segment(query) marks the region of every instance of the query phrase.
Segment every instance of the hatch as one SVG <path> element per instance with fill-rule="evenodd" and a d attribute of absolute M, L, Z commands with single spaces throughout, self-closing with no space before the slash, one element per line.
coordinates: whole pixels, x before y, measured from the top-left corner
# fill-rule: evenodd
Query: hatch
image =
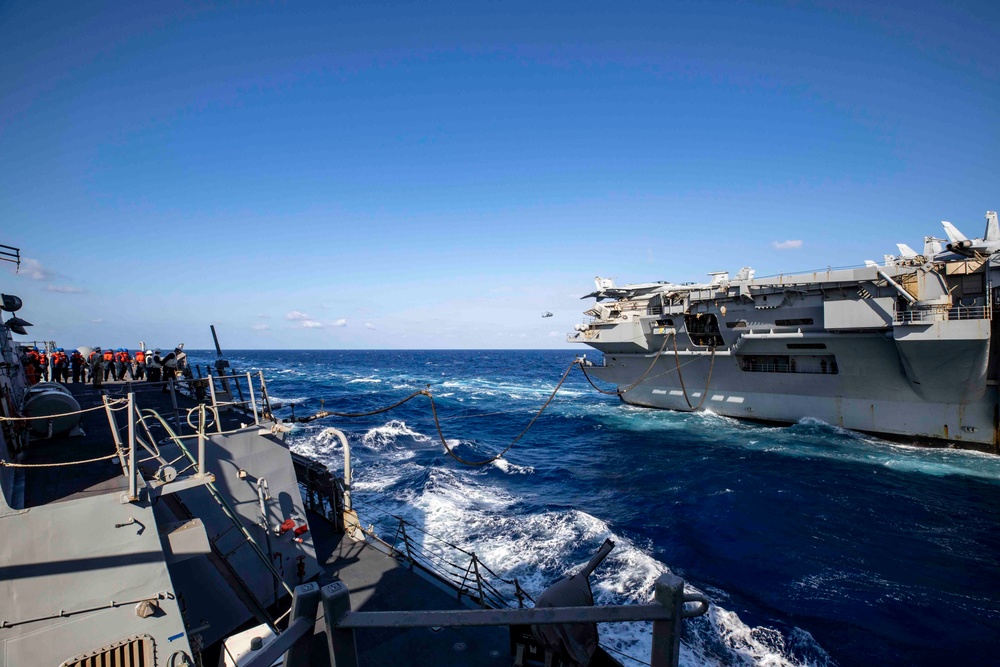
<path fill-rule="evenodd" d="M 724 343 L 719 327 L 716 315 L 712 313 L 685 314 L 685 327 L 693 345 L 698 346 L 722 347 Z"/>

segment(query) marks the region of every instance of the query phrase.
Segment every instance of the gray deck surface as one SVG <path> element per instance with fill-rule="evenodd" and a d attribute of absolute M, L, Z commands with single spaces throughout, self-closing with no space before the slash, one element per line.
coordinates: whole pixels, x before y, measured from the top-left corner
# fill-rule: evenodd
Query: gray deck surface
<path fill-rule="evenodd" d="M 310 525 L 318 557 L 325 566 L 318 583 L 323 586 L 337 577 L 348 586 L 353 610 L 363 611 L 468 609 L 444 584 L 432 583 L 426 575 L 411 570 L 372 546 L 336 533 L 332 524 L 319 515 L 310 513 Z M 409 629 L 373 629 L 356 631 L 360 666 L 452 665 L 457 666 L 510 665 L 509 635 L 507 628 L 477 627 L 473 628 Z M 25 505 L 29 507 L 117 489 L 124 491 L 126 483 L 119 464 L 114 461 L 102 461 L 69 468 L 47 468 L 25 469 Z M 102 409 L 82 414 L 81 425 L 85 436 L 34 440 L 25 461 L 31 463 L 81 460 L 112 454 L 114 449 L 108 418 Z M 132 384 L 139 407 L 157 409 L 165 418 L 174 416 L 170 393 L 163 393 L 159 385 L 138 382 Z M 324 622 L 320 617 L 313 640 L 311 663 L 317 667 L 328 667 L 329 661 Z M 84 409 L 102 404 L 101 393 L 90 385 L 68 383 L 67 387 Z M 127 383 L 107 382 L 102 387 L 112 397 L 123 397 L 128 389 Z M 193 399 L 178 394 L 178 402 L 182 415 L 195 403 Z M 223 423 L 239 420 L 239 415 L 223 413 Z M 125 429 L 124 417 L 119 417 L 119 426 Z"/>
<path fill-rule="evenodd" d="M 24 478 L 24 506 L 29 507 L 117 490 L 127 491 L 127 483 L 119 463 L 114 460 L 105 460 L 68 467 L 46 467 L 22 469 Z M 106 412 L 102 409 L 82 413 L 80 424 L 83 436 L 61 436 L 50 439 L 33 436 L 22 463 L 37 464 L 87 460 L 115 453 L 115 449 Z M 162 414 L 172 416 L 173 410 L 169 394 L 162 392 L 160 387 L 141 382 L 132 383 L 140 407 L 156 409 Z M 90 383 L 66 383 L 65 387 L 71 391 L 83 410 L 102 405 L 102 392 L 93 388 Z M 101 386 L 111 398 L 122 398 L 127 390 L 128 382 L 106 382 Z M 125 427 L 125 411 L 117 413 L 120 427 Z M 179 397 L 190 405 L 194 405 L 189 399 Z"/>
<path fill-rule="evenodd" d="M 370 545 L 333 532 L 332 527 L 317 515 L 309 518 L 319 556 L 326 565 L 319 581 L 321 586 L 337 578 L 349 587 L 352 611 L 435 610 L 467 609 L 454 592 L 434 583 Z M 489 627 L 443 628 L 436 631 L 426 628 L 361 630 L 355 632 L 360 666 L 391 665 L 453 665 L 457 667 L 479 665 L 510 665 L 511 661 L 508 628 Z M 313 649 L 313 663 L 318 667 L 327 666 L 325 625 L 319 621 Z"/>

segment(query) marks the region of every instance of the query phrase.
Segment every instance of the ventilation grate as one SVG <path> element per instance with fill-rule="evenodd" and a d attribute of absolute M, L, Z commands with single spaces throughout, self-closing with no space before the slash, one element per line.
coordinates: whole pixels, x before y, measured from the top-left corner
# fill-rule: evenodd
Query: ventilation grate
<path fill-rule="evenodd" d="M 154 639 L 147 635 L 136 635 L 97 650 L 83 654 L 62 663 L 61 667 L 155 667 L 154 658 Z"/>

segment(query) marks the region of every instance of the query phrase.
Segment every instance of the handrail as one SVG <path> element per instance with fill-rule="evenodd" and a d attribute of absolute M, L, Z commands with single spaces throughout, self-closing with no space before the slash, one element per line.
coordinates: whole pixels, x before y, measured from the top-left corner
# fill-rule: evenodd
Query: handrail
<path fill-rule="evenodd" d="M 966 320 L 975 320 L 992 319 L 991 306 L 959 306 L 948 308 L 937 308 L 897 311 L 894 318 L 894 323 L 930 322 L 937 321 Z"/>
<path fill-rule="evenodd" d="M 496 608 L 517 606 L 524 607 L 526 601 L 535 601 L 520 585 L 518 579 L 507 579 L 499 575 L 481 560 L 476 553 L 453 544 L 415 524 L 356 498 L 352 498 L 352 507 L 359 516 L 359 525 L 367 525 L 364 534 L 373 540 L 392 557 L 412 568 L 416 567 L 434 577 L 454 590 L 459 597 L 463 595 L 484 607 Z M 299 478 L 307 507 L 336 523 L 345 507 L 343 500 L 344 488 L 341 480 L 333 477 L 325 466 L 316 470 L 327 482 L 309 473 L 308 461 L 304 459 L 297 464 L 306 468 L 305 480 Z M 422 535 L 423 542 L 414 539 L 414 533 Z M 376 532 L 375 525 L 380 525 L 385 532 Z"/>
<path fill-rule="evenodd" d="M 252 415 L 256 425 L 260 425 L 261 414 L 258 409 L 256 393 L 253 386 L 253 379 L 250 371 L 243 374 L 223 375 L 214 375 L 210 372 L 203 378 L 198 378 L 203 382 L 207 383 L 211 399 L 211 406 L 217 410 L 229 406 L 236 407 L 244 413 Z M 228 380 L 232 380 L 241 400 L 220 400 L 215 386 L 216 381 L 221 382 L 225 393 L 230 399 L 234 397 L 228 387 Z M 263 372 L 259 372 L 260 388 L 265 417 L 270 414 L 270 405 L 267 395 Z M 240 382 L 241 379 L 246 381 L 248 389 L 249 397 L 245 399 Z"/>
<path fill-rule="evenodd" d="M 528 593 L 521 587 L 518 579 L 508 579 L 500 576 L 481 560 L 476 553 L 453 544 L 398 516 L 359 501 L 355 497 L 352 504 L 363 524 L 369 524 L 365 534 L 380 543 L 393 557 L 426 571 L 454 589 L 460 598 L 463 594 L 481 606 L 496 608 L 517 606 L 525 607 L 525 600 L 534 601 Z M 387 519 L 391 519 L 395 532 L 391 541 L 375 532 L 375 523 L 381 523 L 386 528 Z M 414 540 L 410 533 L 416 531 L 425 538 L 422 544 Z"/>
<path fill-rule="evenodd" d="M 413 611 L 353 611 L 348 587 L 337 579 L 321 588 L 316 583 L 306 583 L 295 588 L 289 613 L 289 624 L 286 631 L 251 657 L 244 667 L 267 667 L 283 654 L 287 665 L 305 664 L 309 644 L 313 643 L 313 630 L 321 608 L 330 664 L 346 667 L 358 667 L 358 649 L 354 630 L 380 628 L 462 627 L 571 624 L 576 623 L 653 621 L 650 663 L 656 667 L 674 667 L 678 666 L 683 620 L 708 612 L 709 602 L 703 595 L 684 593 L 684 579 L 665 572 L 654 583 L 654 603 L 642 605 L 574 607 L 536 607 L 528 609 L 433 610 Z M 542 643 L 541 647 L 545 652 L 546 665 L 566 651 Z M 521 664 L 525 645 L 518 643 L 515 664 Z"/>

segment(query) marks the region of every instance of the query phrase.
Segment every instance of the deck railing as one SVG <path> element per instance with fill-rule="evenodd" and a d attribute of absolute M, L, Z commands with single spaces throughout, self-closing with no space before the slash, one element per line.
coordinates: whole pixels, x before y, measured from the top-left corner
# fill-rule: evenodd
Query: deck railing
<path fill-rule="evenodd" d="M 531 596 L 523 590 L 518 580 L 501 577 L 480 560 L 478 555 L 451 543 L 398 516 L 382 510 L 352 496 L 351 504 L 365 537 L 375 543 L 390 556 L 410 568 L 423 571 L 454 591 L 458 599 L 465 597 L 484 608 L 524 607 L 526 602 L 533 602 Z M 293 461 L 306 507 L 334 522 L 342 532 L 346 530 L 341 515 L 344 510 L 342 479 L 336 478 L 321 464 L 293 453 Z"/>
<path fill-rule="evenodd" d="M 678 667 L 683 619 L 704 614 L 708 609 L 709 601 L 702 595 L 684 593 L 684 580 L 674 574 L 663 574 L 655 582 L 653 603 L 642 605 L 432 611 L 352 611 L 348 587 L 338 579 L 320 588 L 316 583 L 301 584 L 294 591 L 287 629 L 273 641 L 260 649 L 245 663 L 244 667 L 267 667 L 283 656 L 286 667 L 304 667 L 311 662 L 310 650 L 319 612 L 322 607 L 330 664 L 346 667 L 358 667 L 358 649 L 354 631 L 358 629 L 383 628 L 516 626 L 611 622 L 653 621 L 650 663 L 651 667 Z M 515 658 L 515 664 L 524 664 L 523 644 Z M 556 657 L 546 651 L 545 664 L 554 664 Z"/>
<path fill-rule="evenodd" d="M 944 309 L 920 309 L 901 311 L 897 311 L 893 321 L 898 324 L 921 323 L 937 321 L 990 319 L 992 315 L 990 306 L 960 306 Z"/>
<path fill-rule="evenodd" d="M 503 578 L 482 562 L 474 551 L 469 551 L 447 541 L 402 518 L 363 502 L 359 502 L 355 496 L 353 506 L 367 535 L 380 543 L 390 555 L 411 568 L 420 569 L 432 575 L 455 591 L 459 600 L 464 596 L 484 608 L 524 607 L 526 601 L 534 601 L 521 587 L 518 579 Z"/>

